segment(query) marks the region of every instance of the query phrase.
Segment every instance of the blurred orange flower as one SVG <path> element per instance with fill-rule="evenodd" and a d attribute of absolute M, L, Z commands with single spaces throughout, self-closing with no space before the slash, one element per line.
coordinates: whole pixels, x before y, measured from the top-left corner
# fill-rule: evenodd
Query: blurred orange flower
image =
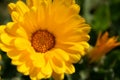
<path fill-rule="evenodd" d="M 88 52 L 89 52 L 88 56 L 90 59 L 91 64 L 92 62 L 96 62 L 96 61 L 100 60 L 100 58 L 106 54 L 111 50 L 117 46 L 119 46 L 120 44 L 120 42 L 117 42 L 118 37 L 114 36 L 109 38 L 109 34 L 110 33 L 106 32 L 102 35 L 102 33 L 100 32 L 97 39 L 95 47 L 91 48 Z"/>

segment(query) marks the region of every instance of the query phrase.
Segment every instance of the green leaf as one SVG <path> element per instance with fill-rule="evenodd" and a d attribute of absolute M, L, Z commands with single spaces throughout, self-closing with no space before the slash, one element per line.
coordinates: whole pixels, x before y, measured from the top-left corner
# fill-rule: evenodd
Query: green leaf
<path fill-rule="evenodd" d="M 93 30 L 94 28 L 97 32 L 106 30 L 106 28 L 107 30 L 110 25 L 110 20 L 111 22 L 110 18 L 110 14 L 109 5 L 104 3 L 105 4 L 101 4 L 97 9 L 94 16 L 93 22 L 92 26 L 93 24 Z"/>

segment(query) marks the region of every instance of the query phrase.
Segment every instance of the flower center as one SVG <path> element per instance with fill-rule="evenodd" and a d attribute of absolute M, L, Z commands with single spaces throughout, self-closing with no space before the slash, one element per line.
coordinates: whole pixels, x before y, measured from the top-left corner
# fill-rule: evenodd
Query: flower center
<path fill-rule="evenodd" d="M 38 52 L 44 53 L 51 49 L 55 46 L 55 39 L 54 35 L 49 32 L 46 30 L 39 30 L 34 33 L 33 34 L 31 40 L 32 45 L 34 49 Z"/>

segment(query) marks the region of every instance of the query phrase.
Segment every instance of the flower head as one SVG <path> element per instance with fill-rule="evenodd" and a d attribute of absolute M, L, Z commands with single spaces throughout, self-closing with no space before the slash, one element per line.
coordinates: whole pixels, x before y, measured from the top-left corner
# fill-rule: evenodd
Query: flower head
<path fill-rule="evenodd" d="M 16 65 L 17 66 L 17 70 L 25 75 L 29 75 L 32 80 L 34 80 L 52 77 L 56 79 L 56 80 L 60 80 L 64 78 L 64 73 L 68 74 L 72 74 L 75 70 L 73 64 L 74 63 L 78 62 L 80 60 L 81 56 L 85 55 L 85 51 L 89 48 L 89 44 L 86 42 L 90 39 L 88 33 L 90 29 L 89 25 L 85 23 L 85 20 L 80 16 L 79 15 L 79 7 L 75 2 L 75 0 L 26 0 L 26 4 L 20 0 L 18 0 L 16 4 L 12 3 L 9 4 L 9 8 L 11 16 L 13 21 L 1 26 L 0 29 L 0 47 L 3 51 L 7 52 L 7 54 L 12 60 L 12 64 Z"/>
<path fill-rule="evenodd" d="M 89 54 L 88 55 L 91 60 L 91 62 L 95 62 L 99 60 L 100 58 L 106 54 L 111 50 L 117 46 L 119 46 L 120 44 L 120 42 L 117 42 L 118 37 L 112 36 L 114 37 L 109 38 L 108 36 L 109 36 L 108 32 L 106 32 L 102 35 L 101 31 L 98 36 L 97 41 L 95 47 L 94 47 L 89 50 Z"/>

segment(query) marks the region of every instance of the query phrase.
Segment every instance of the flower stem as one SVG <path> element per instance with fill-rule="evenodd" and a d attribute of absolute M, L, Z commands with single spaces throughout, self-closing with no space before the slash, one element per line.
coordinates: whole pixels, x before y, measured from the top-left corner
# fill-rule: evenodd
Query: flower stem
<path fill-rule="evenodd" d="M 72 79 L 71 75 L 67 74 L 66 75 L 68 80 L 72 80 Z"/>

